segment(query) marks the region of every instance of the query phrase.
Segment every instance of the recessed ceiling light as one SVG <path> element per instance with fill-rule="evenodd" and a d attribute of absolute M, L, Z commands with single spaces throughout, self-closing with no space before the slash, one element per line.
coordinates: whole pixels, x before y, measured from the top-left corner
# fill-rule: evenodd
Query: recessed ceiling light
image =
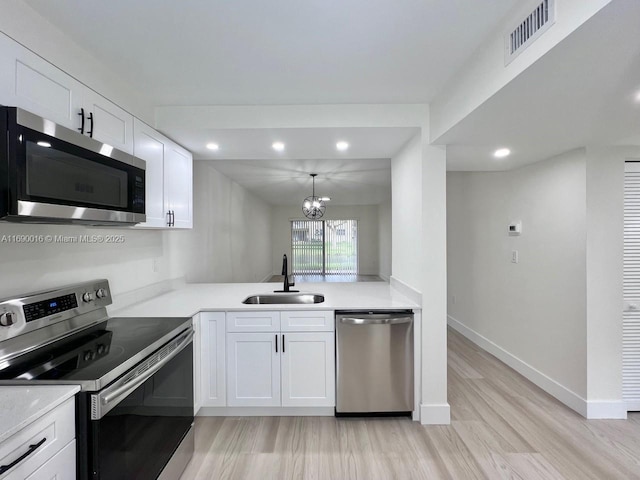
<path fill-rule="evenodd" d="M 272 148 L 277 151 L 280 152 L 284 151 L 285 147 L 285 144 L 281 142 L 275 142 L 272 144 Z"/>
<path fill-rule="evenodd" d="M 511 152 L 510 149 L 506 148 L 500 148 L 494 152 L 494 157 L 499 158 L 504 158 L 510 155 Z"/>
<path fill-rule="evenodd" d="M 347 142 L 343 141 L 339 141 L 338 143 L 337 141 L 336 148 L 340 151 L 345 151 L 349 148 L 349 144 Z"/>
<path fill-rule="evenodd" d="M 640 103 L 640 91 L 637 91 L 635 95 L 635 99 L 636 103 Z"/>
<path fill-rule="evenodd" d="M 321 197 L 320 200 L 323 201 L 329 201 L 332 199 L 329 197 Z"/>
<path fill-rule="evenodd" d="M 219 145 L 216 143 L 208 143 L 206 146 L 206 148 L 210 150 L 217 151 L 219 150 Z"/>
<path fill-rule="evenodd" d="M 39 146 L 49 148 L 51 147 L 51 144 L 48 142 L 42 141 L 38 141 L 37 144 Z"/>

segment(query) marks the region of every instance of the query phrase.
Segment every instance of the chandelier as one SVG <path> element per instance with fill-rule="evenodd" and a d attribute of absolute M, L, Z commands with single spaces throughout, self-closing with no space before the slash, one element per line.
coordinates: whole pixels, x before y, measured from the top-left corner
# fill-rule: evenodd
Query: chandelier
<path fill-rule="evenodd" d="M 312 219 L 317 219 L 321 218 L 324 214 L 326 209 L 326 205 L 323 199 L 315 196 L 315 178 L 317 174 L 314 173 L 310 174 L 313 180 L 312 195 L 305 198 L 303 202 L 302 209 L 303 213 L 307 218 Z"/>

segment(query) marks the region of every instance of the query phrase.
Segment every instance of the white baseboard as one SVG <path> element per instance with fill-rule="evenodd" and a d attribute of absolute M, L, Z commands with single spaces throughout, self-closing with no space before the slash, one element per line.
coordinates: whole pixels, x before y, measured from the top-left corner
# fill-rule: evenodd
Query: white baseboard
<path fill-rule="evenodd" d="M 393 276 L 390 276 L 390 286 L 405 296 L 413 302 L 419 304 L 417 305 L 422 305 L 422 294 L 417 290 Z"/>
<path fill-rule="evenodd" d="M 627 419 L 627 403 L 623 401 L 587 401 L 587 412 L 586 419 Z"/>
<path fill-rule="evenodd" d="M 420 404 L 420 422 L 424 425 L 450 425 L 450 408 L 449 404 Z"/>
<path fill-rule="evenodd" d="M 485 337 L 471 329 L 448 314 L 448 325 L 471 341 L 496 357 L 542 389 L 575 411 L 589 419 L 587 401 L 580 396 L 544 374 L 504 349 Z M 594 403 L 593 409 L 594 411 L 598 409 Z M 620 418 L 618 417 L 607 417 L 610 418 Z"/>
<path fill-rule="evenodd" d="M 334 407 L 201 407 L 198 412 L 197 416 L 335 416 L 335 411 Z"/>

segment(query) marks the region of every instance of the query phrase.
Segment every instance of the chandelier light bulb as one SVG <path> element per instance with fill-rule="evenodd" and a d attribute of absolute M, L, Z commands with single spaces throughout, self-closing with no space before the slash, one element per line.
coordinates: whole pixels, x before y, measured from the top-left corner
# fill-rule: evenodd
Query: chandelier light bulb
<path fill-rule="evenodd" d="M 321 218 L 324 214 L 326 207 L 324 202 L 322 198 L 315 196 L 315 178 L 318 174 L 309 174 L 312 178 L 313 184 L 312 191 L 312 195 L 304 199 L 302 207 L 303 214 L 308 218 L 313 219 L 317 219 Z"/>

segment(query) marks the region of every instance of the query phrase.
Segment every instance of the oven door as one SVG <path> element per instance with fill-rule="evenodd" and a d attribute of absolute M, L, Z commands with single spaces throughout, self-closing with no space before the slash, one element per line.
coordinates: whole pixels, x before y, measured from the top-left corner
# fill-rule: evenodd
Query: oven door
<path fill-rule="evenodd" d="M 134 479 L 139 480 L 156 479 L 170 459 L 193 424 L 194 401 L 193 392 L 193 332 L 188 330 L 157 351 L 128 373 L 99 392 L 87 394 L 90 419 L 87 423 L 86 452 L 79 448 L 79 479 L 119 480 Z"/>

